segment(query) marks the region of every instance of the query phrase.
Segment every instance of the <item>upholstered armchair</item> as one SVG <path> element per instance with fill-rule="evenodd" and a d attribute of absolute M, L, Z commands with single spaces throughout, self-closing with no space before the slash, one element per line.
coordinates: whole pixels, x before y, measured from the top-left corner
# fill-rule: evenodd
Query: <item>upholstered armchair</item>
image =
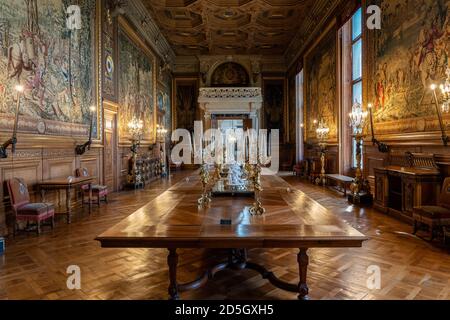
<path fill-rule="evenodd" d="M 37 234 L 39 235 L 41 231 L 41 223 L 47 221 L 53 230 L 54 226 L 54 216 L 55 212 L 53 204 L 45 203 L 31 203 L 27 185 L 26 184 L 23 179 L 15 178 L 7 181 L 7 187 L 9 192 L 11 203 L 14 213 L 13 235 L 15 235 L 18 229 L 18 221 L 27 221 L 27 227 L 30 221 L 36 223 L 37 229 Z"/>
<path fill-rule="evenodd" d="M 431 235 L 430 237 L 430 241 L 434 239 L 436 229 L 442 229 L 445 234 L 446 227 L 450 227 L 450 177 L 445 179 L 438 203 L 436 206 L 427 206 L 415 207 L 413 210 L 414 230 L 413 233 L 416 234 L 421 223 L 429 226 Z"/>
<path fill-rule="evenodd" d="M 107 186 L 99 185 L 93 185 L 91 186 L 92 192 L 92 196 L 96 197 L 98 206 L 100 206 L 101 199 L 102 200 L 103 200 L 107 203 L 108 190 Z M 78 168 L 76 171 L 76 176 L 79 177 L 88 177 L 90 176 L 88 171 L 87 168 Z M 84 204 L 84 197 L 87 195 L 89 198 L 89 185 L 83 185 L 82 187 L 81 185 L 82 193 L 82 200 Z"/>

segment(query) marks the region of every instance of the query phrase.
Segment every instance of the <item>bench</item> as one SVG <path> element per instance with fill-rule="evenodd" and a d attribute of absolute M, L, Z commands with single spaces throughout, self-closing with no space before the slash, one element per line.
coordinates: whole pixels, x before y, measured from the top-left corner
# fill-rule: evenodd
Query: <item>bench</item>
<path fill-rule="evenodd" d="M 347 188 L 354 182 L 354 178 L 342 175 L 336 174 L 327 174 L 326 177 L 327 181 L 330 180 L 334 181 L 338 184 L 342 186 L 344 190 L 344 197 L 348 196 L 347 195 Z"/>

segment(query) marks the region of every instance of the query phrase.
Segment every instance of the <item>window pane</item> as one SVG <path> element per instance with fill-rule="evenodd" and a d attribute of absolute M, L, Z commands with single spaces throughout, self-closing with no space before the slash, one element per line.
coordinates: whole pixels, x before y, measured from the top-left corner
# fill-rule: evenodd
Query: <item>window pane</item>
<path fill-rule="evenodd" d="M 362 9 L 360 8 L 354 15 L 352 18 L 352 40 L 354 40 L 362 34 Z"/>
<path fill-rule="evenodd" d="M 362 41 L 360 38 L 352 47 L 352 78 L 354 81 L 362 77 Z"/>
<path fill-rule="evenodd" d="M 352 167 L 355 168 L 357 167 L 357 157 L 356 159 L 357 151 L 357 146 L 356 139 L 354 138 L 352 138 Z M 363 157 L 364 153 L 363 148 L 363 144 L 361 147 L 361 169 L 363 169 L 364 165 Z"/>
<path fill-rule="evenodd" d="M 358 82 L 353 85 L 353 104 L 357 102 L 360 104 L 362 104 L 362 82 Z"/>

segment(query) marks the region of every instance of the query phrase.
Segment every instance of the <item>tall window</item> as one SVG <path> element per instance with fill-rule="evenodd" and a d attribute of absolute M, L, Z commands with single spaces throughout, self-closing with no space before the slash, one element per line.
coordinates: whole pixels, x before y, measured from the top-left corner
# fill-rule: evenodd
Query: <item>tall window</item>
<path fill-rule="evenodd" d="M 362 63 L 363 59 L 362 55 L 363 41 L 363 13 L 362 9 L 358 9 L 341 28 L 339 31 L 339 49 L 341 61 L 339 71 L 341 76 L 340 119 L 340 126 L 339 167 L 339 173 L 351 176 L 356 165 L 356 142 L 351 135 L 355 134 L 350 126 L 348 114 L 352 112 L 352 106 L 356 103 L 363 104 L 362 83 Z"/>
<path fill-rule="evenodd" d="M 363 104 L 362 97 L 362 9 L 360 8 L 353 16 L 351 20 L 351 40 L 352 64 L 351 62 L 352 70 L 352 105 L 356 103 Z M 352 167 L 356 167 L 356 148 L 357 146 L 354 138 L 352 141 Z"/>
<path fill-rule="evenodd" d="M 303 99 L 303 70 L 297 74 L 296 79 L 296 122 L 297 148 L 296 146 L 297 152 L 297 162 L 304 160 L 304 121 L 303 110 L 304 106 Z"/>

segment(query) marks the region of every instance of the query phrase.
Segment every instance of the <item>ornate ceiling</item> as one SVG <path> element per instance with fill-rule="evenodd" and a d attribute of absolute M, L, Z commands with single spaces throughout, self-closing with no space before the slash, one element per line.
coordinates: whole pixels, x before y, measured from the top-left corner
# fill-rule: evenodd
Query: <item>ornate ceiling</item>
<path fill-rule="evenodd" d="M 239 54 L 284 55 L 293 39 L 298 37 L 299 33 L 304 26 L 304 21 L 311 21 L 310 12 L 317 12 L 317 4 L 326 1 L 320 0 L 142 0 L 146 7 L 177 55 L 216 55 Z"/>

